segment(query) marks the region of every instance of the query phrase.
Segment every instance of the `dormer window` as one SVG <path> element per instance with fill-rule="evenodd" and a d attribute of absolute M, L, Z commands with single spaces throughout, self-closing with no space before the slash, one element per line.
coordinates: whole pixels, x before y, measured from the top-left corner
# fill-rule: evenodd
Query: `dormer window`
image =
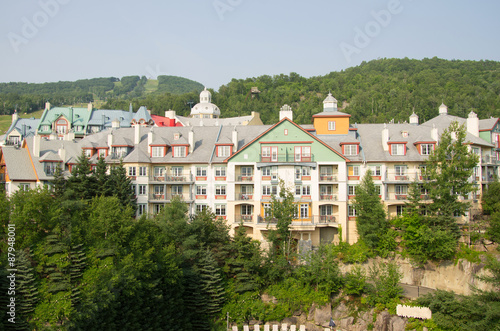
<path fill-rule="evenodd" d="M 182 157 L 186 157 L 187 155 L 187 146 L 173 146 L 173 157 L 178 158 Z"/>
<path fill-rule="evenodd" d="M 401 131 L 401 133 L 402 137 L 406 137 L 404 138 L 408 137 L 409 134 L 408 131 Z"/>
<path fill-rule="evenodd" d="M 390 151 L 391 155 L 406 155 L 406 144 L 404 143 L 394 143 L 390 145 Z"/>
<path fill-rule="evenodd" d="M 220 145 L 218 146 L 217 147 L 217 156 L 220 157 L 227 157 L 231 156 L 232 148 L 232 146 L 228 145 Z"/>
<path fill-rule="evenodd" d="M 343 154 L 347 156 L 359 155 L 359 145 L 357 144 L 341 144 L 342 146 Z"/>
<path fill-rule="evenodd" d="M 430 155 L 432 152 L 434 148 L 434 144 L 421 144 L 420 147 L 420 154 L 423 155 Z"/>
<path fill-rule="evenodd" d="M 152 146 L 151 149 L 151 157 L 164 157 L 166 153 L 165 154 L 166 147 L 164 146 Z"/>
<path fill-rule="evenodd" d="M 331 131 L 335 131 L 336 129 L 336 122 L 334 121 L 328 121 L 328 130 Z"/>

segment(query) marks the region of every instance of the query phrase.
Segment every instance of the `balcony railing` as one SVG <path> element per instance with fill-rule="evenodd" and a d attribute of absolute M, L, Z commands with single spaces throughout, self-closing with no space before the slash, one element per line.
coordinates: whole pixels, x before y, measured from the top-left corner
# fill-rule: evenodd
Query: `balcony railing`
<path fill-rule="evenodd" d="M 337 201 L 338 199 L 337 195 L 335 194 L 320 194 L 320 201 Z"/>
<path fill-rule="evenodd" d="M 150 176 L 149 179 L 150 181 L 163 182 L 192 182 L 193 180 L 192 174 L 188 173 L 184 174 L 172 175 L 164 175 Z"/>
<path fill-rule="evenodd" d="M 253 182 L 253 176 L 243 175 L 237 175 L 236 180 L 236 181 L 241 182 Z"/>
<path fill-rule="evenodd" d="M 253 216 L 255 215 L 235 215 L 235 223 L 239 224 L 240 223 L 253 223 Z"/>
<path fill-rule="evenodd" d="M 186 193 L 182 194 L 173 194 L 171 193 L 167 194 L 157 193 L 153 193 L 149 195 L 149 200 L 152 201 L 171 201 L 173 198 L 178 197 L 182 200 L 190 200 L 190 198 L 189 194 Z"/>
<path fill-rule="evenodd" d="M 293 219 L 291 225 L 305 225 L 326 224 L 336 224 L 336 216 L 332 215 L 314 215 L 310 216 L 301 218 Z M 277 219 L 270 217 L 264 217 L 259 215 L 257 219 L 257 224 L 277 224 Z"/>
<path fill-rule="evenodd" d="M 314 162 L 314 155 L 304 155 L 286 154 L 268 155 L 264 155 L 260 154 L 260 162 L 272 163 L 273 162 L 281 163 Z"/>
<path fill-rule="evenodd" d="M 337 181 L 337 177 L 336 173 L 335 175 L 331 174 L 333 175 L 327 174 L 329 175 L 320 174 L 319 181 L 322 182 L 335 182 Z"/>
<path fill-rule="evenodd" d="M 253 194 L 237 194 L 236 197 L 237 200 L 252 200 L 253 198 Z"/>

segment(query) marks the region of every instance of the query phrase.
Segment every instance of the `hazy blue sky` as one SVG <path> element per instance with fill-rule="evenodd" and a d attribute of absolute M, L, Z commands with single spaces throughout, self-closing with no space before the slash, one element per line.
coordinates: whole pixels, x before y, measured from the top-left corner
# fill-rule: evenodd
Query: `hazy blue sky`
<path fill-rule="evenodd" d="M 296 72 L 305 77 L 324 75 L 332 71 L 338 71 L 380 57 L 412 58 L 437 57 L 449 59 L 500 60 L 500 0 L 469 1 L 452 0 L 352 0 L 348 1 L 318 0 L 301 1 L 269 0 L 192 0 L 176 1 L 144 0 L 140 1 L 64 0 L 2 1 L 0 8 L 0 81 L 42 82 L 101 77 L 133 75 L 152 77 L 162 74 L 181 76 L 198 81 L 207 86 L 216 89 L 233 79 Z"/>

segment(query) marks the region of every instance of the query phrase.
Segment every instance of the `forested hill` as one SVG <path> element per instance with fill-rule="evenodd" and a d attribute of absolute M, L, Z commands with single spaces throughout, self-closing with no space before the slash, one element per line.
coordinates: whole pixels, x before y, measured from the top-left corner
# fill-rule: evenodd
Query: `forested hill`
<path fill-rule="evenodd" d="M 266 124 L 276 123 L 279 109 L 285 103 L 292 106 L 294 113 L 294 119 L 298 124 L 311 123 L 312 114 L 322 111 L 322 102 L 329 91 L 337 98 L 342 111 L 352 114 L 351 122 L 366 123 L 370 122 L 407 121 L 413 111 L 419 115 L 421 122 L 437 115 L 439 106 L 443 101 L 449 108 L 449 113 L 459 116 L 466 116 L 473 109 L 481 119 L 493 116 L 500 117 L 500 62 L 490 61 L 452 61 L 435 58 L 420 60 L 405 59 L 378 59 L 338 72 L 332 72 L 324 76 L 305 78 L 296 73 L 284 74 L 272 76 L 266 75 L 254 78 L 234 79 L 226 85 L 221 86 L 217 92 L 212 91 L 212 100 L 221 110 L 221 116 L 227 117 L 250 114 L 251 111 L 258 111 Z M 164 110 L 173 109 L 183 116 L 189 114 L 189 102 L 198 102 L 198 95 L 193 93 L 182 95 L 151 95 L 133 100 L 134 108 L 144 104 L 156 114 L 162 114 Z M 107 107 L 126 108 L 125 100 L 108 100 Z M 260 92 L 252 97 L 251 87 L 257 87 Z"/>
<path fill-rule="evenodd" d="M 55 105 L 69 105 L 94 101 L 104 101 L 110 98 L 128 100 L 137 97 L 142 97 L 148 94 L 183 94 L 194 91 L 198 93 L 203 89 L 203 85 L 197 82 L 182 77 L 161 75 L 157 80 L 148 79 L 144 76 L 127 76 L 120 78 L 113 77 L 86 79 L 78 80 L 73 82 L 67 81 L 44 83 L 26 83 L 20 82 L 0 83 L 0 114 L 9 114 L 16 108 L 23 112 L 32 112 L 44 107 L 46 100 Z"/>
<path fill-rule="evenodd" d="M 248 115 L 252 111 L 259 111 L 265 124 L 276 123 L 279 109 L 285 103 L 292 106 L 296 122 L 300 124 L 311 123 L 312 114 L 322 111 L 322 102 L 330 90 L 337 99 L 341 110 L 352 115 L 351 122 L 366 123 L 396 121 L 407 121 L 413 111 L 418 114 L 421 122 L 437 115 L 439 105 L 444 101 L 450 114 L 465 117 L 473 109 L 480 118 L 500 117 L 500 61 L 473 61 L 445 60 L 436 58 L 419 60 L 406 59 L 378 59 L 338 72 L 332 72 L 324 76 L 306 78 L 294 73 L 233 80 L 227 84 L 220 86 L 217 92 L 212 90 L 212 101 L 220 107 L 222 117 Z M 99 78 L 74 82 L 35 84 L 10 83 L 0 84 L 0 112 L 11 113 L 16 103 L 23 112 L 43 107 L 46 98 L 54 105 L 93 101 L 105 102 L 103 108 L 127 109 L 130 102 L 137 108 L 144 105 L 155 114 L 163 114 L 165 110 L 172 109 L 181 115 L 189 115 L 190 106 L 199 101 L 199 91 L 203 88 L 201 84 L 182 78 L 170 76 L 159 76 L 157 81 L 148 80 L 144 77 L 130 76 L 118 80 L 114 78 Z M 257 87 L 260 93 L 251 94 L 252 87 Z M 69 84 L 75 88 L 65 89 Z M 44 97 L 52 93 L 53 97 Z"/>

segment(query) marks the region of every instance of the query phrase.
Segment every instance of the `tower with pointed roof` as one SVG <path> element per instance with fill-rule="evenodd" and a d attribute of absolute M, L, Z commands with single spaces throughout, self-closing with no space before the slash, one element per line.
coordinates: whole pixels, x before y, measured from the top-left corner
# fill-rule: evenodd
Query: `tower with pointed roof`
<path fill-rule="evenodd" d="M 191 108 L 191 112 L 190 117 L 195 118 L 220 118 L 220 109 L 216 105 L 211 102 L 211 93 L 205 88 L 200 94 L 200 102 L 195 105 Z"/>

